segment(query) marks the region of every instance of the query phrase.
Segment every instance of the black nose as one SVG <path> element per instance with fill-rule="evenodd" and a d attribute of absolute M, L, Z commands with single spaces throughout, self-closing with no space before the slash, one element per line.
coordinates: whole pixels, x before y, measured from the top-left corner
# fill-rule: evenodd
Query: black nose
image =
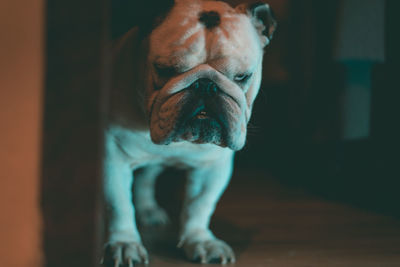
<path fill-rule="evenodd" d="M 212 80 L 205 78 L 201 78 L 194 82 L 191 86 L 198 93 L 204 96 L 208 96 L 211 97 L 216 95 L 218 91 L 218 87 Z"/>

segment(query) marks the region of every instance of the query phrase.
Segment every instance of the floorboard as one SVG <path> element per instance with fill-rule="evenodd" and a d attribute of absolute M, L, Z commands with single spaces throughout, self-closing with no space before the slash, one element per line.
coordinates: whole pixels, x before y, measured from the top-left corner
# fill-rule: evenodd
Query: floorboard
<path fill-rule="evenodd" d="M 299 190 L 282 185 L 272 178 L 262 172 L 243 172 L 235 173 L 231 184 L 219 203 L 211 224 L 215 235 L 228 242 L 234 248 L 237 258 L 237 262 L 229 266 L 246 267 L 296 267 L 329 266 L 374 267 L 378 266 L 391 267 L 400 266 L 400 220 L 364 210 L 341 203 L 336 203 L 312 196 Z M 176 248 L 177 238 L 176 227 L 172 226 L 162 229 L 141 229 L 144 242 L 150 253 L 150 267 L 200 266 L 186 261 L 181 251 Z M 169 207 L 177 198 L 170 195 L 163 200 L 171 203 L 163 203 Z M 176 208 L 172 208 L 173 217 L 177 214 Z M 166 194 L 176 194 L 172 189 Z M 201 266 L 216 266 L 215 264 Z M 171 219 L 176 223 L 176 218 Z"/>

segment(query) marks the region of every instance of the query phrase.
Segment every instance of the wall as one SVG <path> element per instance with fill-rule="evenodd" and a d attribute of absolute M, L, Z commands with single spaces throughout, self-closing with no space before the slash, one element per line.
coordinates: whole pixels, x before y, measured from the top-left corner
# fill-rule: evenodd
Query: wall
<path fill-rule="evenodd" d="M 0 6 L 0 111 L 0 210 L 0 266 L 16 267 L 23 266 L 35 267 L 40 265 L 41 260 L 40 243 L 40 217 L 38 205 L 39 193 L 39 174 L 41 113 L 43 72 L 43 4 L 41 0 L 34 1 L 1 1 Z"/>

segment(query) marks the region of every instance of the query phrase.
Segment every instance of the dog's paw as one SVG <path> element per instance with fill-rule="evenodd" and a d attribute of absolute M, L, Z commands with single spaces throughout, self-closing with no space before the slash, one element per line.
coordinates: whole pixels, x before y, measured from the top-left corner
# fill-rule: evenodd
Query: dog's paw
<path fill-rule="evenodd" d="M 137 215 L 139 223 L 143 226 L 164 226 L 168 224 L 170 222 L 169 217 L 165 211 L 165 210 L 159 207 L 156 207 L 152 208 L 148 208 L 140 210 L 137 211 Z"/>
<path fill-rule="evenodd" d="M 121 266 L 133 267 L 135 263 L 143 263 L 148 264 L 148 254 L 146 250 L 142 244 L 137 242 L 110 242 L 105 245 L 104 255 L 103 257 L 102 264 L 107 267 L 123 267 Z"/>
<path fill-rule="evenodd" d="M 235 263 L 235 256 L 233 251 L 230 246 L 223 241 L 218 239 L 210 239 L 212 240 L 198 241 L 187 243 L 181 244 L 189 260 L 200 262 L 203 264 L 208 263 L 222 263 L 220 264 Z"/>

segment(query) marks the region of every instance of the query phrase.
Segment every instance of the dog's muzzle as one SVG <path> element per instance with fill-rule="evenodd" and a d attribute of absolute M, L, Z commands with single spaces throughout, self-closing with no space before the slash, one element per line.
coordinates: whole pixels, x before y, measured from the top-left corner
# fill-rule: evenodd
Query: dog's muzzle
<path fill-rule="evenodd" d="M 244 94 L 239 87 L 225 76 L 208 65 L 204 64 L 197 67 L 179 76 L 173 78 L 158 92 L 158 96 L 154 99 L 151 111 L 151 134 L 153 142 L 160 144 L 165 144 L 185 140 L 196 143 L 213 143 L 222 146 L 234 147 L 237 139 L 241 134 L 246 102 Z"/>
<path fill-rule="evenodd" d="M 209 79 L 205 78 L 202 78 L 195 81 L 187 90 L 190 90 L 193 98 L 198 100 L 198 103 L 192 106 L 193 112 L 192 110 L 191 116 L 199 119 L 204 119 L 209 117 L 213 115 L 217 112 L 214 107 L 210 107 L 215 100 L 214 99 L 220 91 L 216 83 Z"/>

